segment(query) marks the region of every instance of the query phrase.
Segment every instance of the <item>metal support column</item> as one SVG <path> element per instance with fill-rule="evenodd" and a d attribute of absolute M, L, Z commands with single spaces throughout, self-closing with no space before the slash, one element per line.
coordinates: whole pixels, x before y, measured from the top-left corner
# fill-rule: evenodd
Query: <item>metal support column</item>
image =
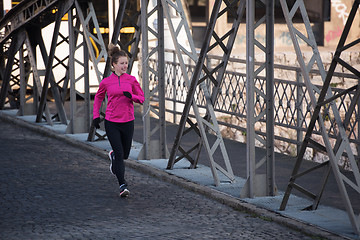
<path fill-rule="evenodd" d="M 23 116 L 24 115 L 26 99 L 26 94 L 27 82 L 25 78 L 26 73 L 24 72 L 26 71 L 25 69 L 24 50 L 22 45 L 19 51 L 19 56 L 20 74 L 20 103 L 19 110 L 17 114 L 21 116 Z"/>
<path fill-rule="evenodd" d="M 68 75 L 68 77 L 70 81 L 70 121 L 68 126 L 68 130 L 67 132 L 71 133 L 75 133 L 75 124 L 76 108 L 77 110 L 76 103 L 76 93 L 75 82 L 76 84 L 75 75 L 75 68 L 74 64 L 75 59 L 74 54 L 69 54 Z M 69 41 L 68 39 L 69 45 L 69 52 L 71 53 L 75 53 L 75 37 L 73 25 L 73 13 L 72 8 L 68 13 L 68 21 Z M 85 90 L 89 91 L 89 88 Z"/>
<path fill-rule="evenodd" d="M 142 54 L 141 62 L 142 70 L 142 83 L 145 96 L 145 100 L 143 104 L 143 138 L 144 136 L 143 145 L 138 158 L 141 159 L 167 158 L 168 152 L 166 142 L 165 102 L 165 81 L 164 46 L 164 15 L 161 0 L 158 0 L 153 8 L 149 5 L 147 0 L 141 0 L 141 32 Z M 151 19 L 156 12 L 157 14 L 157 28 L 152 28 L 147 19 Z M 156 98 L 156 93 L 159 100 L 159 111 L 150 104 L 151 98 Z M 157 85 L 150 89 L 150 83 L 149 74 L 150 70 L 155 77 Z M 149 45 L 149 37 L 152 36 L 157 40 L 157 46 L 156 46 L 150 50 Z M 158 62 L 155 67 L 149 67 L 148 60 L 153 57 L 157 58 Z M 151 113 L 157 116 L 155 127 L 153 127 L 151 123 Z M 160 136 L 155 136 L 157 132 Z M 148 10 L 148 4 L 151 9 Z"/>
<path fill-rule="evenodd" d="M 274 106 L 273 102 L 274 86 L 274 80 L 273 65 L 274 59 L 273 55 L 274 47 L 274 32 L 273 28 L 274 22 L 274 1 L 262 1 L 258 3 L 263 5 L 266 10 L 266 14 L 260 18 L 256 23 L 255 18 L 255 1 L 251 0 L 247 0 L 247 12 L 246 16 L 247 30 L 247 55 L 246 59 L 247 63 L 246 89 L 247 109 L 247 130 L 246 134 L 247 144 L 247 181 L 240 194 L 241 197 L 247 197 L 264 196 L 268 195 L 272 196 L 276 195 L 275 176 L 274 141 Z M 266 39 L 265 46 L 256 38 L 255 30 L 262 24 L 266 24 Z M 265 138 L 256 134 L 256 129 L 257 123 L 261 120 L 266 120 L 266 134 Z M 259 52 L 264 53 L 266 61 L 260 65 L 255 70 L 255 46 Z M 256 154 L 256 141 L 266 147 L 266 155 L 261 159 L 257 161 Z M 265 76 L 266 85 L 260 82 L 261 75 Z M 266 168 L 265 174 L 256 173 L 262 168 Z"/>
<path fill-rule="evenodd" d="M 266 17 L 265 21 L 266 25 L 266 44 L 265 48 L 266 60 L 266 112 L 266 176 L 266 196 L 274 196 L 277 194 L 277 190 L 275 178 L 275 164 L 274 141 L 274 125 L 275 127 L 274 118 L 274 22 L 275 24 L 274 16 L 274 12 L 275 0 L 266 0 L 262 1 L 266 4 Z"/>

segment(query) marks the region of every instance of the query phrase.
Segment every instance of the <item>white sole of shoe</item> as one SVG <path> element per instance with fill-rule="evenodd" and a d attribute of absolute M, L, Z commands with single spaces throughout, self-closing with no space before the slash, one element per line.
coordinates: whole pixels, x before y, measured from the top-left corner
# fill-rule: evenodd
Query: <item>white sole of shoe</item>
<path fill-rule="evenodd" d="M 115 175 L 112 170 L 112 158 L 111 153 L 113 153 L 113 151 L 110 151 L 108 155 L 110 160 L 110 164 L 109 169 L 112 174 Z"/>
<path fill-rule="evenodd" d="M 130 193 L 129 190 L 126 189 L 120 193 L 120 197 L 125 197 L 129 196 Z"/>

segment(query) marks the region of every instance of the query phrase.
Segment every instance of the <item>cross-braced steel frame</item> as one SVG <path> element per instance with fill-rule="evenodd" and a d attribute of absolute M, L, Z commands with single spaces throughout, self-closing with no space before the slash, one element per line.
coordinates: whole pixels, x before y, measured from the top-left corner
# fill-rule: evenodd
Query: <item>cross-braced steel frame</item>
<path fill-rule="evenodd" d="M 21 77 L 20 92 L 20 103 L 19 114 L 24 114 L 27 104 L 31 104 L 29 100 L 32 99 L 33 110 L 36 114 L 36 122 L 41 122 L 44 118 L 48 124 L 52 125 L 54 120 L 66 125 L 68 133 L 89 132 L 90 120 L 89 67 L 89 54 L 96 70 L 97 79 L 102 79 L 98 68 L 98 64 L 106 52 L 93 6 L 91 1 L 82 2 L 74 1 L 50 1 L 32 0 L 19 3 L 1 22 L 1 29 L 6 29 L 6 34 L 1 35 L 1 49 L 7 57 L 0 97 L 0 107 L 3 108 L 8 96 L 8 87 L 18 80 L 11 74 L 17 70 L 12 67 L 19 54 L 20 61 L 20 76 L 27 76 L 31 70 L 33 77 L 33 85 L 28 84 L 28 78 Z M 42 29 L 50 24 L 54 23 L 53 36 L 49 53 L 48 55 L 42 35 Z M 78 114 L 79 110 L 76 104 L 77 97 L 82 97 L 84 101 L 83 111 L 81 119 Z M 64 105 L 68 94 L 70 88 L 70 119 L 66 115 Z M 60 31 L 60 25 L 65 23 L 63 17 L 68 12 L 68 32 Z M 47 102 L 48 98 L 53 98 L 55 105 L 55 113 L 50 113 Z M 66 69 L 61 71 L 65 75 L 59 80 L 55 78 L 53 70 L 59 68 Z M 84 79 L 84 93 L 76 91 L 75 84 Z M 45 68 L 43 76 L 37 66 L 42 59 L 46 68 Z M 69 50 L 69 54 L 63 58 L 56 49 Z M 97 29 L 97 35 L 93 35 L 90 31 L 90 25 Z M 75 54 L 82 50 L 83 59 L 78 58 Z M 37 47 L 43 59 L 36 57 Z M 26 97 L 26 90 L 31 90 L 32 96 Z M 95 54 L 95 48 L 101 48 L 100 54 Z M 78 43 L 79 35 L 82 35 L 84 41 Z M 78 71 L 83 73 L 75 75 L 75 64 Z M 9 49 L 4 52 L 6 45 L 10 45 Z M 48 93 L 50 83 L 51 94 Z M 25 62 L 29 67 L 23 67 Z M 26 45 L 26 52 L 22 49 Z"/>
<path fill-rule="evenodd" d="M 195 70 L 191 77 L 186 78 L 188 92 L 184 111 L 167 167 L 171 169 L 178 160 L 185 158 L 190 161 L 192 167 L 196 167 L 200 151 L 203 146 L 208 155 L 216 186 L 221 183 L 217 174 L 218 169 L 233 182 L 234 177 L 213 109 L 219 92 L 218 92 L 246 4 L 247 8 L 247 126 L 248 144 L 247 148 L 248 184 L 242 195 L 252 197 L 259 194 L 256 190 L 258 178 L 256 170 L 266 162 L 266 179 L 260 177 L 260 187 L 265 189 L 261 194 L 274 195 L 276 190 L 275 185 L 273 159 L 273 95 L 273 55 L 273 1 L 261 1 L 267 8 L 266 15 L 256 22 L 254 18 L 254 0 L 215 1 L 208 28 L 199 56 L 197 56 L 183 9 L 180 1 L 158 0 L 156 6 L 148 11 L 148 0 L 141 1 L 141 14 L 134 16 L 136 33 L 130 43 L 120 47 L 125 50 L 132 44 L 132 50 L 136 52 L 141 32 L 142 40 L 142 77 L 147 101 L 144 105 L 144 141 L 143 156 L 147 159 L 153 156 L 149 151 L 155 142 L 159 147 L 156 156 L 166 157 L 164 89 L 164 16 L 167 20 L 177 55 L 183 74 L 187 74 L 183 54 L 195 63 Z M 90 107 L 89 98 L 88 69 L 89 55 L 94 64 L 98 81 L 108 74 L 110 69 L 105 48 L 91 2 L 65 1 L 47 1 L 33 0 L 20 3 L 15 16 L 12 11 L 1 22 L 1 29 L 6 29 L 0 40 L 2 59 L 0 63 L 2 82 L 0 97 L 0 108 L 3 108 L 11 88 L 15 84 L 20 86 L 20 103 L 19 114 L 24 114 L 27 88 L 32 88 L 34 107 L 37 117 L 36 121 L 40 121 L 44 118 L 49 124 L 53 124 L 53 119 L 69 125 L 68 132 L 75 132 L 76 110 L 76 96 L 81 94 L 76 91 L 75 84 L 79 79 L 84 79 L 86 104 Z M 328 73 L 325 72 L 303 1 L 297 0 L 290 10 L 286 1 L 280 0 L 281 4 L 298 59 L 306 87 L 314 109 L 312 118 L 280 208 L 284 211 L 293 188 L 313 199 L 313 204 L 307 209 L 316 209 L 320 201 L 329 173 L 333 171 L 353 227 L 359 235 L 359 218 L 353 211 L 346 187 L 349 187 L 360 193 L 360 181 L 359 166 L 351 149 L 346 131 L 360 96 L 359 84 L 333 96 L 330 86 L 331 77 L 338 63 L 360 78 L 360 72 L 342 60 L 340 56 L 341 52 L 359 43 L 359 40 L 345 44 L 348 33 L 360 4 L 359 0 L 355 0 Z M 305 150 L 310 145 L 328 154 L 330 160 L 312 169 L 299 172 Z M 325 168 L 323 181 L 317 194 L 312 193 L 295 182 L 299 178 L 320 168 Z M 47 21 L 54 22 L 54 31 L 49 54 L 47 54 L 44 41 L 41 35 L 41 25 L 31 24 L 37 21 L 42 14 L 52 17 Z M 214 30 L 217 19 L 225 13 L 235 16 L 232 28 L 220 38 Z M 222 62 L 211 69 L 205 65 L 206 54 L 217 46 L 223 51 Z M 350 92 L 354 93 L 346 115 L 342 119 L 335 105 L 335 100 Z M 193 130 L 198 134 L 199 142 L 193 149 L 185 150 L 181 145 L 185 133 Z M 119 8 L 112 43 L 122 45 L 118 40 L 126 6 L 126 1 L 122 1 L 123 5 Z M 353 179 L 346 178 L 339 170 L 338 161 L 343 157 L 348 158 L 352 169 Z M 320 72 L 324 83 L 321 90 L 311 83 L 309 74 L 314 64 Z M 255 163 L 255 139 L 267 145 L 267 157 Z M 263 139 L 256 135 L 254 125 L 262 118 L 266 118 L 268 135 Z M 84 59 L 81 65 L 85 74 L 75 79 L 75 63 L 79 62 L 73 53 L 82 48 Z M 266 47 L 254 38 L 254 31 L 261 23 L 266 23 Z M 313 54 L 308 64 L 304 61 L 299 43 L 299 39 L 307 43 L 313 49 Z M 196 102 L 196 89 L 206 97 L 206 115 L 201 117 Z M 255 70 L 254 63 L 254 46 L 259 48 L 266 56 L 266 62 Z M 55 56 L 59 43 L 68 42 L 70 55 L 68 60 Z M 71 114 L 69 123 L 64 110 L 65 92 L 70 81 Z M 295 28 L 292 19 L 297 12 L 301 14 L 307 35 Z M 57 83 L 54 78 L 53 68 L 58 65 L 66 67 L 66 76 Z M 43 77 L 37 67 L 36 50 L 37 46 L 47 67 Z M 52 117 L 47 102 L 49 83 L 57 112 Z M 60 31 L 61 18 L 68 12 L 68 38 Z M 219 148 L 223 157 L 226 169 L 222 168 L 213 158 L 213 153 Z M 182 46 L 177 39 L 182 28 L 187 35 L 190 47 Z M 149 71 L 155 72 L 158 85 L 150 91 L 148 81 Z M 150 28 L 147 21 L 156 11 L 158 20 L 157 29 Z M 156 37 L 158 44 L 154 49 L 150 49 L 147 43 L 149 33 Z M 159 123 L 154 129 L 150 128 L 150 111 L 159 117 Z M 312 139 L 312 132 L 316 129 L 322 133 L 323 145 Z M 181 18 L 180 24 L 174 26 L 169 12 L 176 12 Z M 158 59 L 157 68 L 150 68 L 146 62 L 152 55 Z M 258 85 L 254 79 L 262 74 L 266 74 L 266 86 Z M 150 105 L 150 99 L 154 100 L 157 91 L 160 109 L 156 111 Z M 107 64 L 103 75 L 97 66 L 101 58 L 107 60 Z M 207 136 L 208 131 L 214 133 L 216 139 L 212 147 Z M 33 87 L 28 84 L 27 75 L 30 68 L 33 75 Z M 152 140 L 152 134 L 160 130 L 160 140 Z M 88 25 L 94 25 L 97 29 L 97 36 L 91 33 Z M 329 139 L 329 134 L 338 136 L 336 141 L 333 145 Z M 332 123 L 330 129 L 326 129 L 325 118 L 329 118 Z M 195 114 L 196 124 L 189 116 L 191 107 Z M 77 44 L 77 39 L 81 34 L 86 44 Z M 131 66 L 135 52 L 128 52 Z M 190 126 L 189 130 L 184 130 L 187 122 Z M 99 55 L 95 50 L 96 46 L 100 48 Z M 85 115 L 91 115 L 89 107 Z M 89 117 L 84 124 L 89 126 Z M 195 157 L 190 156 L 190 152 L 195 152 Z M 260 110 L 255 113 L 256 105 Z M 181 156 L 175 157 L 180 150 Z M 40 77 L 44 78 L 42 85 Z M 222 10 L 221 3 L 225 6 Z"/>
<path fill-rule="evenodd" d="M 351 223 L 355 232 L 360 235 L 360 218 L 355 214 L 350 201 L 346 187 L 351 188 L 360 194 L 360 183 L 359 164 L 355 159 L 353 151 L 349 143 L 349 137 L 346 132 L 348 126 L 360 96 L 360 85 L 358 84 L 335 95 L 332 94 L 330 83 L 337 64 L 341 65 L 357 76 L 360 80 L 360 72 L 341 59 L 340 55 L 345 50 L 359 43 L 359 39 L 350 43 L 345 44 L 348 35 L 357 10 L 360 4 L 359 0 L 354 1 L 353 6 L 340 39 L 333 59 L 327 74 L 324 69 L 321 60 L 316 44 L 314 36 L 311 30 L 310 23 L 306 16 L 305 6 L 302 1 L 297 1 L 289 12 L 285 0 L 281 2 L 298 58 L 312 102 L 314 108 L 312 117 L 303 142 L 300 149 L 294 169 L 280 207 L 280 210 L 284 210 L 287 204 L 292 189 L 296 189 L 307 196 L 313 199 L 313 204 L 306 209 L 312 210 L 317 209 L 329 175 L 332 169 Z M 306 149 L 309 145 L 313 145 L 318 150 L 324 152 L 328 155 L 329 160 L 313 168 L 304 170 L 300 172 L 300 169 Z M 325 168 L 323 176 L 323 180 L 320 184 L 319 191 L 315 194 L 295 182 L 301 177 L 307 175 L 320 168 Z M 350 92 L 354 92 L 354 96 L 351 100 L 350 105 L 346 114 L 342 119 L 336 107 L 336 100 L 340 98 L 345 94 Z M 324 82 L 321 91 L 313 86 L 309 79 L 309 72 L 316 61 Z M 301 11 L 308 34 L 308 38 L 292 26 L 291 20 L 298 8 Z M 298 44 L 298 37 L 308 43 L 313 49 L 313 56 L 306 66 L 301 54 Z M 340 171 L 338 163 L 342 157 L 347 157 L 351 167 L 353 178 L 349 179 Z M 320 143 L 312 138 L 312 133 L 316 128 L 320 128 L 324 145 Z M 326 117 L 334 118 L 336 126 L 331 129 L 327 129 L 324 123 Z M 330 132 L 337 136 L 335 144 L 331 143 L 329 137 Z M 319 94 L 317 101 L 315 94 Z M 324 109 L 325 115 L 320 112 Z M 329 114 L 332 109 L 332 116 Z"/>
<path fill-rule="evenodd" d="M 220 12 L 220 8 L 223 1 L 215 1 L 208 27 L 200 53 L 197 59 L 195 70 L 188 85 L 188 91 L 182 116 L 180 121 L 178 130 L 170 156 L 167 168 L 172 169 L 175 163 L 184 158 L 191 162 L 191 168 L 195 168 L 197 164 L 200 152 L 204 145 L 209 160 L 216 187 L 220 184 L 220 179 L 217 172 L 218 170 L 227 177 L 232 183 L 235 179 L 225 145 L 217 121 L 214 110 L 214 105 L 219 87 L 229 58 L 245 7 L 245 1 L 224 1 L 226 7 Z M 214 31 L 217 19 L 227 13 L 231 13 L 234 17 L 234 23 L 232 28 L 221 37 Z M 211 70 L 205 66 L 206 54 L 218 45 L 223 52 L 223 59 L 219 65 Z M 201 118 L 194 96 L 198 87 L 199 87 L 206 100 L 206 115 Z M 199 136 L 199 140 L 197 144 L 188 149 L 181 145 L 184 136 L 193 130 Z M 219 164 L 219 160 L 215 161 L 214 155 L 217 149 L 220 150 L 223 162 L 225 168 Z M 215 142 L 211 142 L 207 135 L 208 130 L 216 136 Z M 189 113 L 192 106 L 196 119 L 196 123 L 189 117 Z M 192 45 L 190 58 L 195 60 L 196 52 Z M 213 91 L 211 94 L 208 84 L 213 84 Z M 184 51 L 184 49 L 177 49 L 178 58 L 181 53 L 180 50 Z M 191 128 L 184 130 L 187 122 Z M 211 44 L 212 36 L 215 42 Z M 195 153 L 195 156 L 191 156 L 190 153 Z M 181 156 L 176 156 L 179 151 Z"/>

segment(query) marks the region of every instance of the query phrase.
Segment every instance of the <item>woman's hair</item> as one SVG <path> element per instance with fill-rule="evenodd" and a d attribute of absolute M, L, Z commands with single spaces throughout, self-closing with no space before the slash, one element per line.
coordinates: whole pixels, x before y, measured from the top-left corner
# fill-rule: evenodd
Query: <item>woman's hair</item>
<path fill-rule="evenodd" d="M 110 63 L 112 67 L 113 63 L 115 63 L 116 64 L 118 60 L 119 57 L 127 57 L 127 55 L 125 51 L 121 50 L 115 45 L 111 43 L 110 42 L 108 49 L 108 54 L 110 58 Z"/>

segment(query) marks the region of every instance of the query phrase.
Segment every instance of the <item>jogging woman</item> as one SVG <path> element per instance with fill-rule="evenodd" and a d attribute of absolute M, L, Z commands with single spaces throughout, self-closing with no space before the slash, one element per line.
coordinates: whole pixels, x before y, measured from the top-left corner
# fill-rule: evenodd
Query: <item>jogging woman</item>
<path fill-rule="evenodd" d="M 117 177 L 119 185 L 120 197 L 126 197 L 130 194 L 125 178 L 125 168 L 124 159 L 128 158 L 131 148 L 134 129 L 134 109 L 133 102 L 142 104 L 144 101 L 144 94 L 138 82 L 135 77 L 126 73 L 128 66 L 128 59 L 126 53 L 113 44 L 110 44 L 108 53 L 113 72 L 110 76 L 103 79 L 99 85 L 99 88 L 95 96 L 93 110 L 93 126 L 100 129 L 100 108 L 106 94 L 108 99 L 105 115 L 105 128 L 107 136 L 113 150 L 108 153 L 111 161 L 110 167 L 110 171 Z"/>

